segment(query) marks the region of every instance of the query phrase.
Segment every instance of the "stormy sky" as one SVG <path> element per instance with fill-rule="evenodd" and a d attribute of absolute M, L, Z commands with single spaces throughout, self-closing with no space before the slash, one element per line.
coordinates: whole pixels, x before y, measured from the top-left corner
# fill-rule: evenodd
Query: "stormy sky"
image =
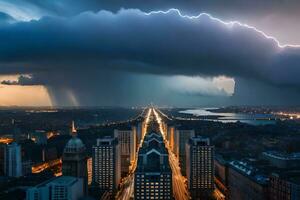
<path fill-rule="evenodd" d="M 300 86 L 300 44 L 300 26 L 298 22 L 300 5 L 299 1 L 267 0 L 262 2 L 258 0 L 251 1 L 223 0 L 212 3 L 212 1 L 143 1 L 117 1 L 100 0 L 96 1 L 42 0 L 0 0 L 0 75 L 10 77 L 17 74 L 17 79 L 3 79 L 1 85 L 7 87 L 27 87 L 44 86 L 53 106 L 89 106 L 104 105 L 121 106 L 146 105 L 152 102 L 159 105 L 187 106 L 218 105 L 298 105 Z"/>

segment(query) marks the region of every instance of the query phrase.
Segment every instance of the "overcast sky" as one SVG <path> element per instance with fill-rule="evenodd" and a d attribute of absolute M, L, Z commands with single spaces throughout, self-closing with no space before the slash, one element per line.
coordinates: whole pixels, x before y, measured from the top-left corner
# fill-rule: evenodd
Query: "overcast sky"
<path fill-rule="evenodd" d="M 105 1 L 33 0 L 12 0 L 6 1 L 0 0 L 0 73 L 1 78 L 0 93 L 0 105 L 116 105 L 120 106 L 145 105 L 151 102 L 161 105 L 192 106 L 247 104 L 264 105 L 298 105 L 300 84 L 299 76 L 300 72 L 300 24 L 296 22 L 300 17 L 300 1 L 267 0 L 262 2 L 258 0 L 250 1 L 219 1 L 215 4 L 210 1 L 151 1 L 151 4 L 146 1 Z M 21 95 L 26 99 L 16 98 Z"/>

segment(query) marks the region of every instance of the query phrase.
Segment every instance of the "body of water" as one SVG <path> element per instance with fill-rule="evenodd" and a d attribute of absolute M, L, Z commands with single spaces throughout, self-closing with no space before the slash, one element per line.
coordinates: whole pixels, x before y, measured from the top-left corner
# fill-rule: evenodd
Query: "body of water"
<path fill-rule="evenodd" d="M 218 108 L 199 108 L 197 109 L 191 109 L 179 111 L 179 113 L 190 114 L 196 116 L 201 116 L 205 118 L 202 120 L 216 121 L 225 122 L 223 123 L 235 122 L 239 121 L 243 123 L 246 123 L 254 125 L 259 125 L 272 124 L 276 123 L 274 115 L 270 114 L 256 114 L 236 113 L 222 113 L 210 111 Z M 209 119 L 209 118 L 214 116 L 217 118 L 213 119 Z M 208 117 L 206 120 L 205 117 Z"/>

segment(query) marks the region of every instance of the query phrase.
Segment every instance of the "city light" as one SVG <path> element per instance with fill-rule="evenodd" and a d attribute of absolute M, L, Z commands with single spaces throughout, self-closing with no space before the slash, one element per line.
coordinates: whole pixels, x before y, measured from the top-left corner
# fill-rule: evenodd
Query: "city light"
<path fill-rule="evenodd" d="M 32 166 L 32 173 L 37 174 L 35 173 L 40 173 L 45 170 L 48 169 L 49 169 L 55 166 L 63 164 L 62 163 L 62 159 L 56 159 L 51 161 L 50 161 L 39 164 Z M 58 172 L 58 175 L 62 173 L 60 172 Z"/>
<path fill-rule="evenodd" d="M 12 141 L 13 143 L 13 139 L 11 138 L 9 138 L 1 137 L 0 139 L 0 143 L 7 144 L 11 143 Z"/>
<path fill-rule="evenodd" d="M 186 179 L 183 175 L 182 177 L 180 166 L 179 168 L 179 163 L 178 159 L 172 151 L 169 145 L 169 143 L 166 139 L 166 134 L 163 129 L 162 120 L 162 119 L 158 113 L 163 113 L 159 111 L 156 111 L 156 109 L 153 109 L 154 114 L 157 122 L 159 125 L 160 130 L 164 138 L 165 144 L 169 154 L 169 162 L 172 170 L 173 182 L 173 190 L 174 196 L 176 200 L 185 200 L 190 199 L 189 193 L 188 191 L 185 183 Z M 165 115 L 164 115 L 165 117 L 167 116 Z"/>

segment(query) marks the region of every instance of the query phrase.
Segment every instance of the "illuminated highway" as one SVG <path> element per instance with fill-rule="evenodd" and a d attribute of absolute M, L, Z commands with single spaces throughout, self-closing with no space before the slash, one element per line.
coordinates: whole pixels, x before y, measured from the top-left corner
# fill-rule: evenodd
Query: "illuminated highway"
<path fill-rule="evenodd" d="M 186 186 L 185 181 L 186 179 L 182 176 L 181 171 L 179 166 L 179 162 L 177 158 L 172 151 L 169 146 L 169 142 L 166 139 L 166 134 L 163 129 L 162 120 L 160 116 L 161 115 L 162 115 L 167 118 L 170 119 L 169 117 L 158 110 L 153 109 L 155 108 L 150 108 L 146 116 L 145 121 L 145 126 L 144 130 L 147 130 L 148 125 L 150 121 L 150 117 L 153 113 L 155 117 L 155 119 L 159 125 L 160 131 L 161 132 L 165 142 L 165 144 L 169 154 L 169 158 L 170 166 L 172 171 L 173 189 L 173 194 L 176 200 L 186 200 L 190 199 L 189 193 Z M 116 199 L 121 200 L 128 200 L 133 197 L 134 191 L 134 172 L 137 166 L 137 161 L 138 157 L 137 155 L 135 161 L 131 164 L 130 171 L 129 175 L 122 180 L 121 187 L 120 191 L 116 194 Z M 142 143 L 144 135 L 143 133 L 142 139 L 140 144 L 143 144 Z M 138 155 L 138 150 L 137 153 Z"/>
<path fill-rule="evenodd" d="M 12 141 L 13 143 L 13 139 L 11 138 L 1 137 L 0 139 L 0 143 L 7 144 L 11 143 Z"/>
<path fill-rule="evenodd" d="M 46 162 L 39 164 L 36 165 L 32 167 L 32 173 L 39 173 L 47 169 L 49 169 L 54 166 L 59 165 L 63 164 L 62 163 L 62 160 L 61 159 L 58 159 L 54 160 Z"/>
<path fill-rule="evenodd" d="M 122 183 L 120 185 L 121 188 L 119 192 L 117 193 L 116 198 L 116 199 L 121 200 L 129 200 L 132 196 L 133 198 L 134 190 L 134 172 L 137 166 L 137 162 L 138 156 L 136 156 L 134 162 L 131 163 L 130 170 L 128 176 L 122 179 Z M 143 127 L 142 136 L 141 140 L 140 145 L 137 150 L 137 152 L 136 154 L 138 155 L 138 151 L 143 141 L 145 133 L 144 133 L 148 126 L 150 119 L 151 113 L 153 112 L 151 108 L 148 111 L 147 115 L 146 113 L 145 123 L 145 127 Z M 145 109 L 142 114 L 139 116 L 143 115 Z"/>
<path fill-rule="evenodd" d="M 165 144 L 169 154 L 169 162 L 172 170 L 173 190 L 173 194 L 175 199 L 178 200 L 186 200 L 190 199 L 189 193 L 186 186 L 185 181 L 186 180 L 184 176 L 182 176 L 181 171 L 179 166 L 179 162 L 177 158 L 174 154 L 169 146 L 169 142 L 165 139 Z M 155 111 L 157 110 L 153 109 L 154 114 L 157 122 L 158 122 L 160 129 L 161 132 L 164 138 L 166 138 L 166 134 L 163 129 L 162 120 L 158 113 L 163 114 L 159 111 Z M 168 118 L 165 114 L 164 116 Z"/>

